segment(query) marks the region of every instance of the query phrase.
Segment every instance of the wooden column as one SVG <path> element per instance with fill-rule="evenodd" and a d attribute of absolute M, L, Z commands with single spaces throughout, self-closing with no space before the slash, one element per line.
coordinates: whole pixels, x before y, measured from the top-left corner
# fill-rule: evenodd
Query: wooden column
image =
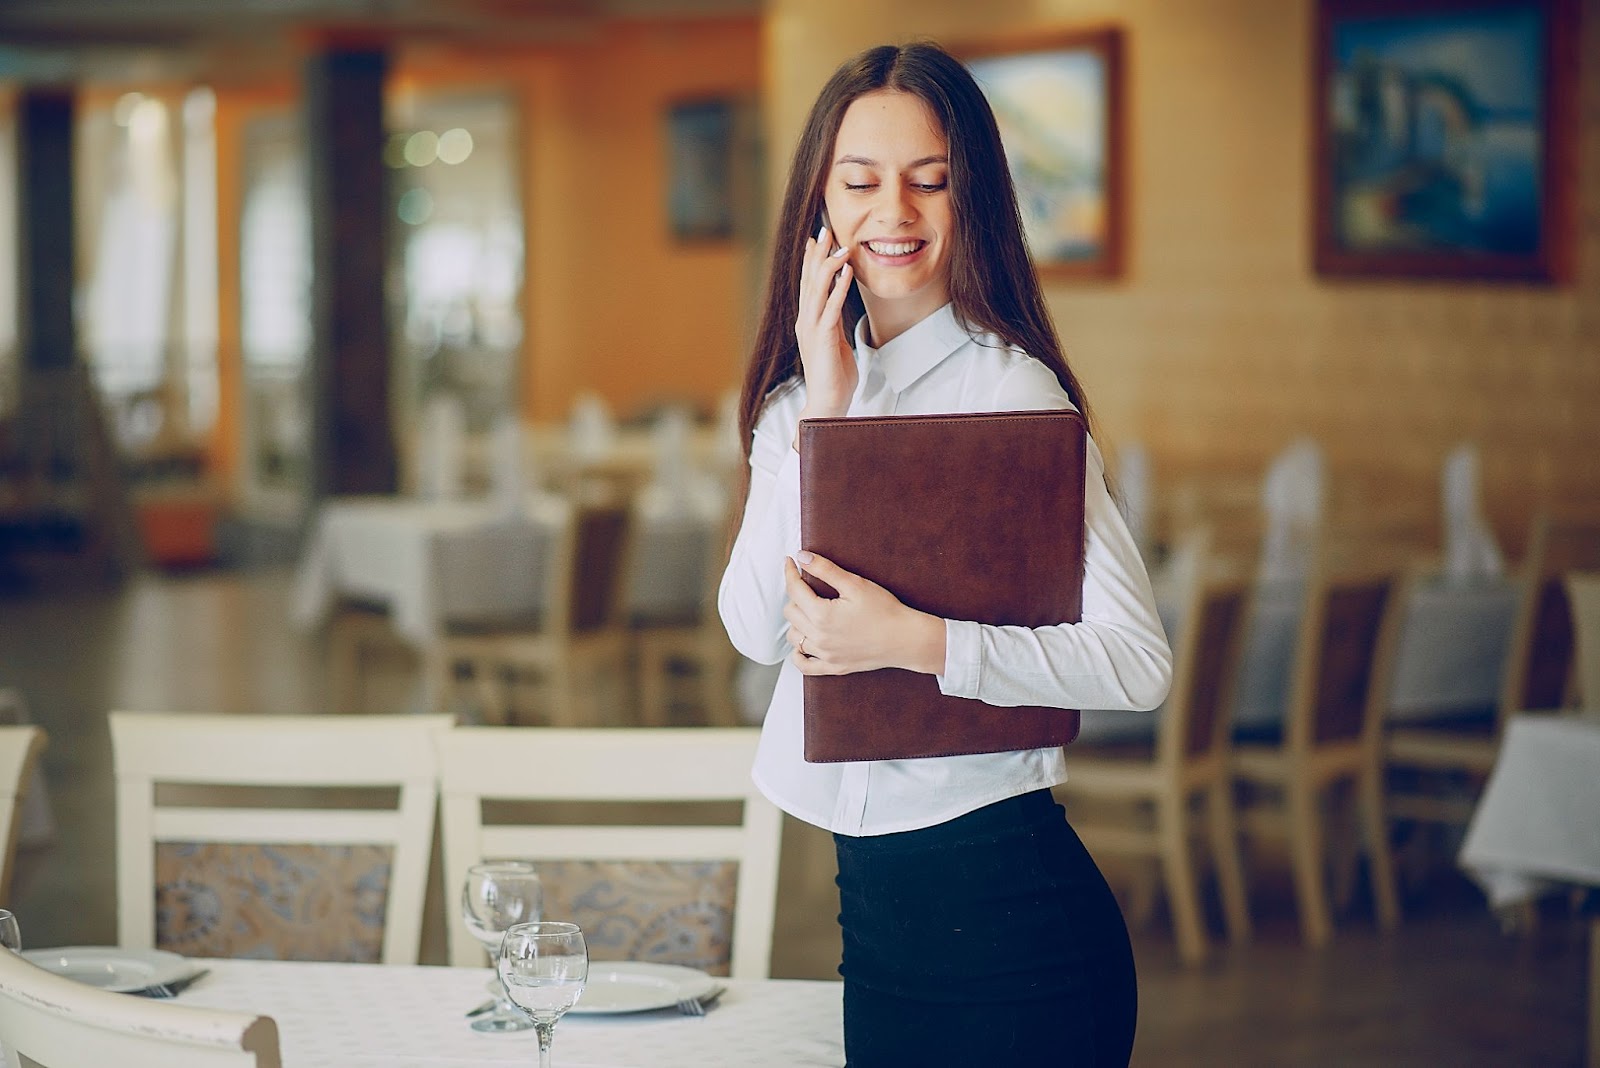
<path fill-rule="evenodd" d="M 387 493 L 396 489 L 397 463 L 390 407 L 390 357 L 384 283 L 389 208 L 382 154 L 384 144 L 383 85 L 388 60 L 382 51 L 371 49 L 330 49 L 308 59 L 305 68 L 305 110 L 309 160 L 313 272 L 313 349 L 310 375 L 313 421 L 311 494 L 314 502 L 332 494 Z"/>

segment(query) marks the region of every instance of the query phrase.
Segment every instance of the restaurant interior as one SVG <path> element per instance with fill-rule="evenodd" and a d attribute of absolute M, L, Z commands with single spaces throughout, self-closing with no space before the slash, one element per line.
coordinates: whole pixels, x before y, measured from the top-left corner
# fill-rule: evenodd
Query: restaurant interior
<path fill-rule="evenodd" d="M 589 986 L 554 1032 L 557 1065 L 841 1065 L 838 897 L 831 835 L 773 809 L 748 776 L 778 668 L 741 658 L 717 618 L 717 590 L 746 481 L 737 396 L 754 339 L 789 161 L 816 93 L 839 64 L 870 45 L 934 39 L 968 62 L 995 106 L 1048 310 L 1092 406 L 1094 434 L 1174 650 L 1172 693 L 1156 713 L 1085 710 L 1057 797 L 1114 888 L 1130 925 L 1141 988 L 1134 1065 L 1600 1065 L 1600 0 L 487 0 L 8 0 L 0 10 L 0 943 L 12 912 L 27 966 L 0 952 L 0 1047 L 42 1065 L 451 1066 L 534 1063 L 546 1031 L 519 1011 L 511 938 L 472 912 L 485 860 L 531 860 L 543 920 L 577 922 L 587 940 Z"/>

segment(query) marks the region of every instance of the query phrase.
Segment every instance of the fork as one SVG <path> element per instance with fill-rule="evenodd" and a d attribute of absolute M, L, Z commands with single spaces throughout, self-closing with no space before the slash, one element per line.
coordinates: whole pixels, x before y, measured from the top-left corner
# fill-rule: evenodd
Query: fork
<path fill-rule="evenodd" d="M 157 984 L 129 992 L 137 996 L 159 999 L 168 999 L 176 997 L 178 993 L 210 973 L 208 968 L 201 968 L 177 979 L 161 984 Z"/>
<path fill-rule="evenodd" d="M 725 986 L 719 985 L 714 987 L 702 996 L 681 998 L 677 1002 L 677 1009 L 682 1015 L 702 1017 L 714 1006 L 725 990 Z"/>

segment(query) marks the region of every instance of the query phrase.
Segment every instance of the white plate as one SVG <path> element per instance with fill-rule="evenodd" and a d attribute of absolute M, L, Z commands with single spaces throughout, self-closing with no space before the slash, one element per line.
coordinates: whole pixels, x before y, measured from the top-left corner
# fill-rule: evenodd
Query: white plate
<path fill-rule="evenodd" d="M 572 1014 L 619 1014 L 654 1010 L 672 1007 L 681 999 L 706 996 L 716 985 L 716 980 L 703 971 L 687 967 L 646 962 L 591 962 L 586 987 L 578 1002 L 568 1011 Z M 503 994 L 497 978 L 489 984 L 492 993 Z"/>
<path fill-rule="evenodd" d="M 48 949 L 26 950 L 20 955 L 38 966 L 71 979 L 114 992 L 129 992 L 179 979 L 193 972 L 193 963 L 178 954 L 164 951 L 100 947 L 77 946 Z"/>

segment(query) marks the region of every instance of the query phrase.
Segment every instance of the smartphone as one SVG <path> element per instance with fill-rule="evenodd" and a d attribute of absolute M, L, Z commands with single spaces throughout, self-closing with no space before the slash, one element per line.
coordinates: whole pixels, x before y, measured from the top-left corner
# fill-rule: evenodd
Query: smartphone
<path fill-rule="evenodd" d="M 818 223 L 818 227 L 819 235 L 821 227 L 826 227 L 829 232 L 829 238 L 837 244 L 831 223 L 825 203 L 819 210 Z"/>

